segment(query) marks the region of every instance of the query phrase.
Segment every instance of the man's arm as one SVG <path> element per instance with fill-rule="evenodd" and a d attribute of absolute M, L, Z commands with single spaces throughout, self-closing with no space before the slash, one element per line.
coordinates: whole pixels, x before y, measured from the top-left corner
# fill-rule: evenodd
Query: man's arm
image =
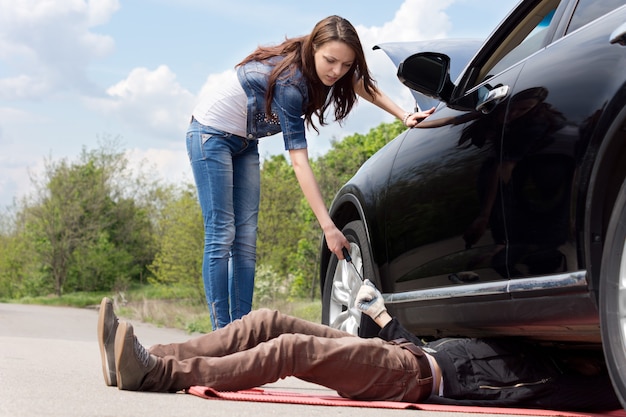
<path fill-rule="evenodd" d="M 419 346 L 423 345 L 422 341 L 402 326 L 397 319 L 393 318 L 388 312 L 386 308 L 381 294 L 375 286 L 370 280 L 366 279 L 358 292 L 355 303 L 358 309 L 364 314 L 369 315 L 381 329 L 378 334 L 379 337 L 388 341 L 399 339 L 405 339 Z"/>
<path fill-rule="evenodd" d="M 392 321 L 392 318 L 390 314 L 385 310 L 384 312 L 377 317 L 374 321 L 381 329 L 385 327 L 388 323 Z"/>

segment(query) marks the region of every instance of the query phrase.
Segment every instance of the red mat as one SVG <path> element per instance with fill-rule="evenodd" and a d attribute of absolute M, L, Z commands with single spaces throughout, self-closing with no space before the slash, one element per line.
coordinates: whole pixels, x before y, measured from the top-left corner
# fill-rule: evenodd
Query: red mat
<path fill-rule="evenodd" d="M 346 399 L 337 395 L 318 395 L 259 388 L 234 392 L 218 392 L 211 388 L 203 386 L 193 386 L 187 390 L 187 393 L 206 399 L 212 399 L 238 401 L 265 402 L 311 405 L 357 407 L 399 409 L 412 409 L 428 411 L 455 412 L 486 414 L 501 414 L 535 416 L 589 417 L 626 417 L 626 411 L 620 410 L 603 413 L 568 412 L 560 411 L 511 408 L 456 406 L 385 401 L 362 401 Z"/>

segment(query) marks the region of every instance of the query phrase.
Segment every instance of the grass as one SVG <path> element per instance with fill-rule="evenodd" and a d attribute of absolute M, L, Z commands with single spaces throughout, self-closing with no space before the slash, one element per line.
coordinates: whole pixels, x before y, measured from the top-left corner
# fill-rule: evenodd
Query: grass
<path fill-rule="evenodd" d="M 108 296 L 114 300 L 116 314 L 123 318 L 151 323 L 159 327 L 176 328 L 184 330 L 189 333 L 206 333 L 212 330 L 207 305 L 195 299 L 189 298 L 188 294 L 174 290 L 166 291 L 149 286 L 145 286 L 124 292 L 113 293 L 89 292 L 70 293 L 60 296 L 52 295 L 40 297 L 26 297 L 16 300 L 1 300 L 6 302 L 58 306 L 67 306 L 81 308 L 96 308 L 104 296 Z M 256 301 L 252 307 L 256 309 L 261 307 L 275 309 L 287 314 L 317 323 L 321 323 L 321 302 L 317 300 L 278 300 L 261 304 Z"/>
<path fill-rule="evenodd" d="M 61 296 L 51 295 L 35 297 L 31 296 L 24 297 L 17 299 L 1 299 L 0 302 L 27 304 L 33 304 L 53 306 L 67 306 L 81 308 L 85 308 L 98 305 L 103 297 L 109 295 L 106 293 L 84 292 L 80 292 L 74 293 L 65 294 Z"/>
<path fill-rule="evenodd" d="M 194 303 L 183 300 L 167 300 L 144 299 L 131 301 L 121 304 L 116 300 L 120 316 L 153 324 L 162 327 L 179 328 L 191 333 L 197 332 L 204 333 L 211 331 L 210 319 L 206 305 Z M 312 301 L 300 300 L 291 302 L 276 302 L 269 305 L 254 306 L 254 308 L 265 307 L 275 309 L 287 314 L 316 322 L 321 322 L 321 306 L 319 301 Z"/>

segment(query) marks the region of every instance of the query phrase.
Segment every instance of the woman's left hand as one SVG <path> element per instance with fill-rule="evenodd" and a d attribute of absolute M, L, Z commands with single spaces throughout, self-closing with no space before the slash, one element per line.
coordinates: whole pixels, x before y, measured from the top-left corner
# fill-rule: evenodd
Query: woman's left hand
<path fill-rule="evenodd" d="M 433 113 L 436 107 L 432 107 L 431 109 L 424 111 L 415 112 L 410 115 L 406 120 L 404 124 L 408 127 L 411 128 L 415 127 L 415 126 Z"/>

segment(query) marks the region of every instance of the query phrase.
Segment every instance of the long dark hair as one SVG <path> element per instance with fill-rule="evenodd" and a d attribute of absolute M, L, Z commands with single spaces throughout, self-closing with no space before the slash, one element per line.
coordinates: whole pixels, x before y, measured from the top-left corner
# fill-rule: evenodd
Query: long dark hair
<path fill-rule="evenodd" d="M 239 66 L 251 61 L 265 61 L 277 56 L 283 56 L 282 60 L 277 63 L 269 74 L 266 95 L 266 114 L 270 114 L 275 85 L 279 77 L 290 77 L 297 68 L 302 72 L 307 81 L 309 100 L 304 109 L 305 121 L 317 131 L 311 116 L 316 115 L 320 126 L 326 125 L 325 113 L 330 105 L 334 105 L 334 116 L 336 121 L 341 122 L 349 114 L 357 99 L 353 84 L 358 80 L 362 80 L 365 90 L 370 94 L 377 92 L 376 85 L 369 72 L 360 40 L 355 29 L 349 21 L 338 16 L 329 16 L 316 24 L 313 30 L 309 35 L 293 38 L 288 38 L 281 44 L 274 46 L 260 46 L 237 65 Z M 355 52 L 355 59 L 349 71 L 331 87 L 324 85 L 317 75 L 315 67 L 314 54 L 319 47 L 330 41 L 340 41 L 349 46 Z"/>

